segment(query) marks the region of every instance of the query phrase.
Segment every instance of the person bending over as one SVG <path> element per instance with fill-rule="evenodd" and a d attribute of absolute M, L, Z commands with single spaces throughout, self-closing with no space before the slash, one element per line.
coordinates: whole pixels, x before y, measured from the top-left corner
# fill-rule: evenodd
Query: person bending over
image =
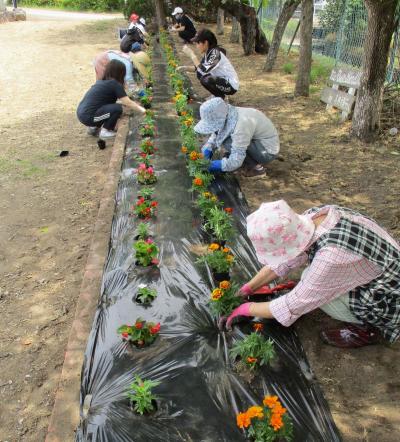
<path fill-rule="evenodd" d="M 131 59 L 129 55 L 124 53 L 120 51 L 112 50 L 108 50 L 96 56 L 94 63 L 95 70 L 96 76 L 96 80 L 101 80 L 104 76 L 105 70 L 107 66 L 111 60 L 117 60 L 124 64 L 126 69 L 126 72 L 124 80 L 126 84 L 127 83 L 133 81 L 133 68 Z"/>
<path fill-rule="evenodd" d="M 211 159 L 216 148 L 225 150 L 224 158 L 212 161 L 209 170 L 213 172 L 231 172 L 243 167 L 244 176 L 253 176 L 265 174 L 264 165 L 275 159 L 280 149 L 278 132 L 273 124 L 261 111 L 251 108 L 237 107 L 229 105 L 221 98 L 213 98 L 200 105 L 200 115 L 201 119 L 194 129 L 197 133 L 205 135 L 212 134 L 201 150 L 205 157 Z"/>
<path fill-rule="evenodd" d="M 259 262 L 266 266 L 258 274 L 240 289 L 238 296 L 251 296 L 257 289 L 279 277 L 284 277 L 293 269 L 308 264 L 297 286 L 288 293 L 269 302 L 246 302 L 233 311 L 226 322 L 229 328 L 233 319 L 238 316 L 253 316 L 275 319 L 285 326 L 289 326 L 301 316 L 317 308 L 321 309 L 336 320 L 342 321 L 342 326 L 322 331 L 320 336 L 326 344 L 344 348 L 354 348 L 376 343 L 380 335 L 391 344 L 400 337 L 400 244 L 372 219 L 350 209 L 333 205 L 312 208 L 300 215 L 294 212 L 284 200 L 264 204 L 247 218 L 247 233 L 254 246 Z"/>
<path fill-rule="evenodd" d="M 196 29 L 192 21 L 183 11 L 181 7 L 176 7 L 172 13 L 172 16 L 176 19 L 176 24 L 172 28 L 172 30 L 177 31 L 180 38 L 184 40 L 185 43 L 190 43 L 192 38 L 196 36 Z"/>
<path fill-rule="evenodd" d="M 149 75 L 151 67 L 151 60 L 147 53 L 142 50 L 142 46 L 137 43 L 132 45 L 130 57 L 134 66 L 137 70 L 142 78 L 145 82 L 147 84 L 149 80 Z"/>
<path fill-rule="evenodd" d="M 104 139 L 113 138 L 116 134 L 115 128 L 118 120 L 121 116 L 123 112 L 123 106 L 130 109 L 135 110 L 143 114 L 146 112 L 143 107 L 129 99 L 124 88 L 124 78 L 126 74 L 126 69 L 124 64 L 117 60 L 111 60 L 106 67 L 103 78 L 97 81 L 87 92 L 78 106 L 77 111 L 77 116 L 80 122 L 89 128 L 88 132 L 93 135 L 96 135 L 99 128 L 101 127 L 99 138 Z"/>
<path fill-rule="evenodd" d="M 233 95 L 239 90 L 239 81 L 237 73 L 231 63 L 226 56 L 223 49 L 218 47 L 217 39 L 213 32 L 207 29 L 201 29 L 192 40 L 197 46 L 203 56 L 200 62 L 191 48 L 185 45 L 183 51 L 192 61 L 195 67 L 197 76 L 202 86 L 210 92 L 214 96 L 223 98 L 227 95 Z"/>
<path fill-rule="evenodd" d="M 120 45 L 120 50 L 125 53 L 129 53 L 132 49 L 132 45 L 136 43 L 143 45 L 145 44 L 145 37 L 146 33 L 143 25 L 139 20 L 139 16 L 136 14 L 132 14 L 130 18 L 130 22 L 126 33 L 121 40 Z"/>

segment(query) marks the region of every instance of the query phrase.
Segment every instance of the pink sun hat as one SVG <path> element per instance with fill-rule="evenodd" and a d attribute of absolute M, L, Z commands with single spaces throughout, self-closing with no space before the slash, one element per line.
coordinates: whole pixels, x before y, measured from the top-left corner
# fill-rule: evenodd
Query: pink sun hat
<path fill-rule="evenodd" d="M 254 212 L 247 217 L 247 234 L 255 248 L 258 259 L 262 264 L 275 267 L 299 255 L 305 250 L 313 235 L 315 226 L 310 216 L 296 214 L 283 199 L 269 203 L 264 203 Z"/>

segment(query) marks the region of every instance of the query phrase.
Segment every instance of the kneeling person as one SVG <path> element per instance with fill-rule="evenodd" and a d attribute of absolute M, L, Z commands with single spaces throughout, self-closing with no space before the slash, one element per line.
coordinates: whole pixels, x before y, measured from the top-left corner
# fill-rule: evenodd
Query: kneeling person
<path fill-rule="evenodd" d="M 203 103 L 200 108 L 200 121 L 194 128 L 197 133 L 205 135 L 212 134 L 201 150 L 205 157 L 211 159 L 216 148 L 220 149 L 223 147 L 226 153 L 224 159 L 211 161 L 210 172 L 231 172 L 243 167 L 245 176 L 253 176 L 265 174 L 264 165 L 275 159 L 279 151 L 279 135 L 273 123 L 260 111 L 256 109 L 231 106 L 221 98 L 213 98 Z"/>

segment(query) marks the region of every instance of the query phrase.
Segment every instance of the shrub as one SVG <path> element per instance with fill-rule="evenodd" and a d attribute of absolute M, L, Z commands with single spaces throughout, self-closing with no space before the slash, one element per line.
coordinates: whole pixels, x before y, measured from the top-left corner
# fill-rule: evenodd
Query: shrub
<path fill-rule="evenodd" d="M 128 19 L 130 15 L 134 12 L 140 16 L 148 18 L 153 17 L 155 14 L 153 0 L 127 0 L 122 9 L 124 16 Z"/>
<path fill-rule="evenodd" d="M 135 376 L 135 380 L 130 384 L 129 389 L 127 395 L 130 400 L 134 405 L 134 410 L 138 413 L 142 415 L 150 412 L 154 410 L 153 402 L 158 398 L 152 394 L 152 389 L 160 384 L 160 382 L 148 380 L 142 380 L 139 376 Z"/>
<path fill-rule="evenodd" d="M 283 65 L 283 71 L 287 74 L 292 74 L 294 70 L 294 64 L 292 62 L 288 62 Z"/>

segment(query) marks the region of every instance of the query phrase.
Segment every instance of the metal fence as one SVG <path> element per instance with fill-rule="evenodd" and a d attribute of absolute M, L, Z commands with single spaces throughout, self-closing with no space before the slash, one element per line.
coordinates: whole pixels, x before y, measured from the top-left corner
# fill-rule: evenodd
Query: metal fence
<path fill-rule="evenodd" d="M 315 0 L 314 7 L 313 50 L 313 54 L 328 57 L 333 65 L 344 66 L 361 69 L 364 51 L 363 47 L 366 35 L 367 25 L 367 12 L 363 0 Z M 266 7 L 260 6 L 260 0 L 252 0 L 252 4 L 258 12 L 258 18 L 269 41 L 273 34 L 284 0 L 269 0 Z M 387 77 L 388 82 L 400 83 L 400 67 L 399 63 L 400 51 L 400 26 L 396 32 L 393 39 Z M 299 38 L 298 27 L 301 14 L 301 9 L 297 9 L 288 24 L 283 37 L 281 47 L 287 48 L 293 38 L 293 48 L 299 47 Z"/>

